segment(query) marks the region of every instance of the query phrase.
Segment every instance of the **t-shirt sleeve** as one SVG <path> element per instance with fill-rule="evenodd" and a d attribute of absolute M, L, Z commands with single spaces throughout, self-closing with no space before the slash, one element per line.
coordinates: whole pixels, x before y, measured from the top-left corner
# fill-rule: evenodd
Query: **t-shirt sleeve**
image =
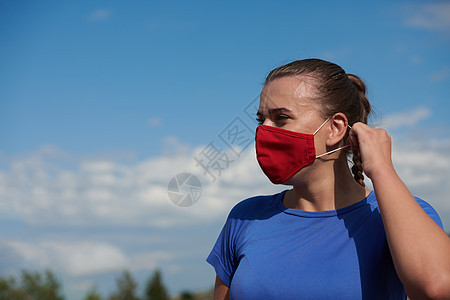
<path fill-rule="evenodd" d="M 434 208 L 429 204 L 423 200 L 417 197 L 415 197 L 415 198 L 418 203 L 427 214 L 444 230 L 442 222 L 438 214 Z"/>
<path fill-rule="evenodd" d="M 274 200 L 280 195 L 276 194 L 274 195 L 260 196 L 252 197 L 238 203 L 230 212 L 226 222 L 213 248 L 206 261 L 215 268 L 216 273 L 223 282 L 229 287 L 235 272 L 238 267 L 241 257 L 242 246 L 245 242 L 247 229 L 254 223 L 252 222 L 273 209 Z"/>
<path fill-rule="evenodd" d="M 219 278 L 229 287 L 231 282 L 231 279 L 237 266 L 237 261 L 235 257 L 235 246 L 233 242 L 233 234 L 234 236 L 233 228 L 234 228 L 233 224 L 236 220 L 229 217 L 228 218 L 214 246 L 212 250 L 207 258 L 207 262 L 213 266 Z"/>

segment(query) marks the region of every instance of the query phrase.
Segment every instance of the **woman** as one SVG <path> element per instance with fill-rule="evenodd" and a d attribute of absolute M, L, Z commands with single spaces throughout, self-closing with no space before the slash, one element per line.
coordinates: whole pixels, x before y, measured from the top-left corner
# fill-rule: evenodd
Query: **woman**
<path fill-rule="evenodd" d="M 258 114 L 259 126 L 256 133 L 256 150 L 258 162 L 266 175 L 273 183 L 288 185 L 293 188 L 275 195 L 254 197 L 241 202 L 233 208 L 207 261 L 217 270 L 214 299 L 406 299 L 406 294 L 413 299 L 450 298 L 450 243 L 438 215 L 429 204 L 411 195 L 395 171 L 391 159 L 391 140 L 385 130 L 372 128 L 366 125 L 371 108 L 365 94 L 365 85 L 356 75 L 347 74 L 336 64 L 316 59 L 307 59 L 289 63 L 270 72 L 261 93 Z M 372 180 L 374 192 L 365 188 L 363 171 Z M 352 157 L 353 166 L 350 173 L 346 156 Z"/>

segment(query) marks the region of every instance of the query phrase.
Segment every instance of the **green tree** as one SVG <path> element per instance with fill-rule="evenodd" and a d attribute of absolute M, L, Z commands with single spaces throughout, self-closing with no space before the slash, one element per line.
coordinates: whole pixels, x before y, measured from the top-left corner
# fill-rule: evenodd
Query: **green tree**
<path fill-rule="evenodd" d="M 9 277 L 7 278 L 0 278 L 0 300 L 9 300 L 13 299 L 20 300 L 24 300 L 29 299 L 25 292 L 21 290 L 18 286 L 16 281 L 14 277 Z"/>
<path fill-rule="evenodd" d="M 28 295 L 33 299 L 52 300 L 63 300 L 64 298 L 61 294 L 60 290 L 61 286 L 60 284 L 54 275 L 51 270 L 46 270 L 43 277 L 39 272 L 35 272 L 24 270 L 23 269 L 21 279 L 21 289 Z"/>
<path fill-rule="evenodd" d="M 116 281 L 117 287 L 117 291 L 112 296 L 111 294 L 110 300 L 138 300 L 136 293 L 137 284 L 135 280 L 133 278 L 130 272 L 126 270 L 124 270 L 121 276 Z"/>
<path fill-rule="evenodd" d="M 19 300 L 63 300 L 64 298 L 61 294 L 60 288 L 62 287 L 54 275 L 50 270 L 45 271 L 44 276 L 38 272 L 23 270 L 22 271 L 20 283 L 19 285 L 14 277 L 4 278 L 0 278 L 0 300 L 12 300 L 10 299 Z"/>
<path fill-rule="evenodd" d="M 97 291 L 96 287 L 92 287 L 94 288 L 89 289 L 84 299 L 85 300 L 102 300 L 102 298 L 100 294 Z"/>
<path fill-rule="evenodd" d="M 188 291 L 185 291 L 180 294 L 180 300 L 194 300 L 195 298 L 193 294 Z"/>
<path fill-rule="evenodd" d="M 153 275 L 149 280 L 146 287 L 145 296 L 145 300 L 169 300 L 168 292 L 167 291 L 162 281 L 162 278 L 161 271 L 158 269 L 154 271 Z"/>

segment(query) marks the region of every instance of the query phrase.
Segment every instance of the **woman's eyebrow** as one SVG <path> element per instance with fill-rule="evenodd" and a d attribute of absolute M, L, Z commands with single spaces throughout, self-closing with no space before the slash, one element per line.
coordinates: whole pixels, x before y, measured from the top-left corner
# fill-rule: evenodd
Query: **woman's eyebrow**
<path fill-rule="evenodd" d="M 284 107 L 279 107 L 281 108 L 277 108 L 269 109 L 268 114 L 269 112 L 269 115 L 277 113 L 289 113 L 293 112 L 289 109 Z M 264 115 L 262 111 L 259 111 L 255 114 L 259 117 Z"/>
<path fill-rule="evenodd" d="M 269 116 L 270 114 L 279 113 L 289 113 L 293 112 L 289 109 L 284 107 L 279 107 L 281 108 L 277 108 L 269 109 Z"/>

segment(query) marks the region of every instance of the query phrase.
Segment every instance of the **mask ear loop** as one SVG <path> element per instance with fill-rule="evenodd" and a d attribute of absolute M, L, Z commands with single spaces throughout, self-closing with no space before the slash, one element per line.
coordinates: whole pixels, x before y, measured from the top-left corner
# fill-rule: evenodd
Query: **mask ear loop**
<path fill-rule="evenodd" d="M 331 154 L 335 152 L 345 148 L 350 147 L 350 145 L 345 145 L 347 146 L 340 147 L 331 151 L 316 156 L 316 159 L 326 155 Z M 321 125 L 319 129 L 331 118 L 331 116 L 325 123 Z M 351 127 L 352 126 L 348 125 L 348 128 L 351 129 Z M 316 133 L 318 131 L 317 129 Z"/>
<path fill-rule="evenodd" d="M 323 122 L 320 126 L 313 134 L 314 135 L 328 122 L 331 118 L 333 116 L 331 116 Z"/>

